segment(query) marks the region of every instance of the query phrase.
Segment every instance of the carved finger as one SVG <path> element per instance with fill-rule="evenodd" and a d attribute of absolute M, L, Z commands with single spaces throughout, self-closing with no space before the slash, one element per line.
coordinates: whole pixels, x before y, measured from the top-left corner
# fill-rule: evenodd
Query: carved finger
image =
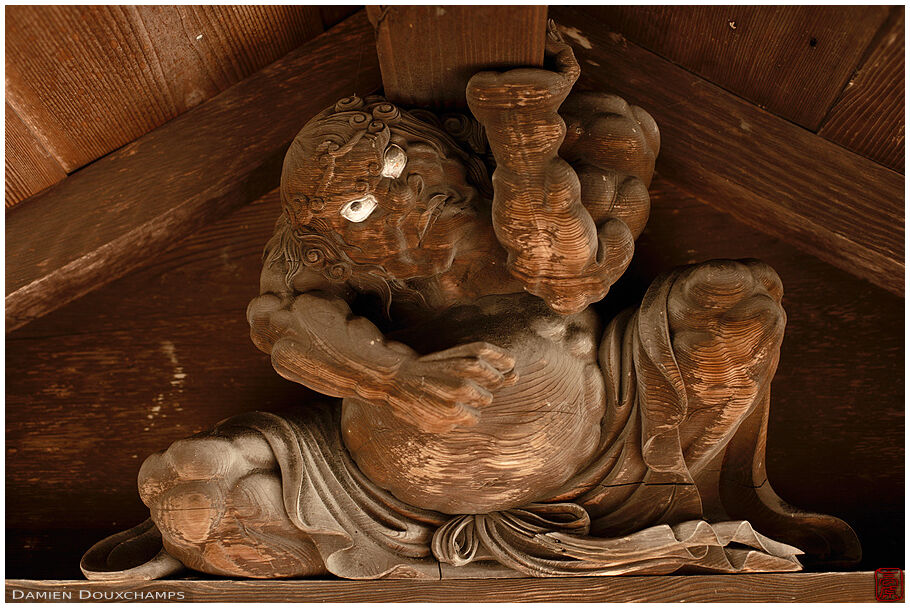
<path fill-rule="evenodd" d="M 275 342 L 271 350 L 271 361 L 274 369 L 284 378 L 305 385 L 305 379 L 313 375 L 302 371 L 306 369 L 308 358 L 306 345 L 290 337 L 282 337 Z"/>
<path fill-rule="evenodd" d="M 582 120 L 591 115 L 598 113 L 604 113 L 622 115 L 626 115 L 632 112 L 631 106 L 622 98 L 617 95 L 599 92 L 582 91 L 571 94 L 560 108 L 560 114 L 564 116 L 569 123 L 569 116 L 576 116 Z"/>
<path fill-rule="evenodd" d="M 674 285 L 672 293 L 674 297 L 669 302 L 669 312 L 676 317 L 683 316 L 688 309 L 709 311 L 727 310 L 754 292 L 755 280 L 752 272 L 744 265 L 735 260 L 711 260 L 688 268 L 680 276 Z"/>
<path fill-rule="evenodd" d="M 783 295 L 783 285 L 781 280 L 776 271 L 767 264 L 759 260 L 750 258 L 739 260 L 739 262 L 748 268 L 755 279 L 777 303 L 781 302 Z"/>
<path fill-rule="evenodd" d="M 574 166 L 580 185 L 582 203 L 590 215 L 595 224 L 599 225 L 608 219 L 611 215 L 617 199 L 619 186 L 618 182 L 622 177 L 613 170 L 606 170 L 590 165 L 579 163 Z"/>
<path fill-rule="evenodd" d="M 574 84 L 580 74 L 580 67 L 574 54 L 572 47 L 563 41 L 560 35 L 556 29 L 556 36 L 548 37 L 545 49 L 548 61 L 551 62 L 553 68 L 570 84 Z"/>
<path fill-rule="evenodd" d="M 660 135 L 658 126 L 652 116 L 645 110 L 639 106 L 632 106 L 631 111 L 641 127 L 651 150 L 656 157 L 659 153 L 660 147 Z"/>
<path fill-rule="evenodd" d="M 459 402 L 443 401 L 426 393 L 417 397 L 404 400 L 394 397 L 389 402 L 398 412 L 398 416 L 409 423 L 429 432 L 440 433 L 448 431 L 457 426 L 471 426 L 477 423 L 479 416 L 479 410 L 471 406 Z"/>
<path fill-rule="evenodd" d="M 250 324 L 259 323 L 269 318 L 271 314 L 283 308 L 285 304 L 284 300 L 273 294 L 263 294 L 253 299 L 248 306 L 247 311 L 247 319 Z"/>
<path fill-rule="evenodd" d="M 456 377 L 437 378 L 433 382 L 429 382 L 423 387 L 424 391 L 436 396 L 445 402 L 454 403 L 473 408 L 489 405 L 493 399 L 492 393 L 473 381 Z"/>
<path fill-rule="evenodd" d="M 622 183 L 613 206 L 610 212 L 610 216 L 619 219 L 628 226 L 633 238 L 637 238 L 645 228 L 650 214 L 650 199 L 647 187 L 641 180 L 633 176 L 627 176 Z"/>
<path fill-rule="evenodd" d="M 639 237 L 647 222 L 650 211 L 650 200 L 647 188 L 640 179 L 590 165 L 575 166 L 580 183 L 582 203 L 590 214 L 595 224 L 600 225 L 610 218 L 617 218 L 627 225 L 634 238 Z"/>
<path fill-rule="evenodd" d="M 514 368 L 508 371 L 503 374 L 503 387 L 512 386 L 516 384 L 520 378 L 519 372 Z"/>
<path fill-rule="evenodd" d="M 621 173 L 638 177 L 646 184 L 650 183 L 656 156 L 636 119 L 628 115 L 600 114 L 593 119 L 585 119 L 584 126 L 588 137 L 578 140 L 576 154 L 582 153 L 590 163 L 603 168 L 612 168 Z"/>
<path fill-rule="evenodd" d="M 450 371 L 458 376 L 472 380 L 488 390 L 492 390 L 500 387 L 504 384 L 505 378 L 504 373 L 498 370 L 485 360 L 472 357 L 468 358 L 455 359 L 439 363 L 448 367 Z"/>
<path fill-rule="evenodd" d="M 547 39 L 546 43 L 548 47 L 551 43 L 565 43 L 561 33 L 554 19 L 548 19 L 547 24 Z"/>
<path fill-rule="evenodd" d="M 512 370 L 515 364 L 515 358 L 506 350 L 487 342 L 479 341 L 458 346 L 421 357 L 421 360 L 428 362 L 467 357 L 483 358 L 499 371 L 504 372 Z"/>
<path fill-rule="evenodd" d="M 248 308 L 248 320 L 250 324 L 250 336 L 256 347 L 264 352 L 269 353 L 275 344 L 287 331 L 294 321 L 291 313 L 283 307 L 281 301 L 277 304 L 273 301 L 279 299 L 272 296 L 261 296 L 251 302 Z"/>
<path fill-rule="evenodd" d="M 634 251 L 634 239 L 628 226 L 619 219 L 610 219 L 601 226 L 598 232 L 599 242 L 597 261 L 603 277 L 608 286 L 617 280 L 623 273 L 631 261 Z"/>

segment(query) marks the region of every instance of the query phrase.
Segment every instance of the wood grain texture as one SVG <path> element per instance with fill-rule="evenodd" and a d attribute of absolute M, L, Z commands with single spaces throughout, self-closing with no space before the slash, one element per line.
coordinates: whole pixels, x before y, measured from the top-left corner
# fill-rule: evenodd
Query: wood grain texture
<path fill-rule="evenodd" d="M 393 103 L 451 109 L 465 109 L 465 87 L 470 77 L 481 70 L 522 66 L 534 67 L 542 65 L 545 39 L 546 6 L 367 6 L 367 12 L 376 28 L 377 48 L 383 78 L 384 94 Z"/>
<path fill-rule="evenodd" d="M 511 275 L 522 283 L 526 291 L 544 299 L 553 310 L 565 314 L 582 311 L 592 302 L 601 300 L 629 263 L 634 250 L 634 240 L 647 218 L 647 204 L 630 205 L 630 199 L 646 199 L 660 140 L 656 124 L 643 109 L 631 107 L 622 99 L 605 95 L 575 96 L 570 102 L 566 99 L 581 71 L 577 61 L 554 27 L 549 33 L 545 57 L 552 70 L 534 72 L 521 69 L 477 74 L 468 82 L 467 95 L 470 110 L 483 126 L 497 164 L 493 177 L 492 223 L 498 241 L 508 253 L 507 267 Z M 603 201 L 617 202 L 607 209 Z M 556 110 L 563 106 L 567 109 L 560 115 Z"/>
<path fill-rule="evenodd" d="M 488 202 L 465 178 L 469 154 L 437 126 L 378 97 L 342 100 L 309 122 L 294 141 L 285 162 L 281 190 L 286 209 L 267 248 L 261 294 L 248 311 L 255 345 L 271 355 L 278 374 L 325 394 L 346 399 L 345 437 L 352 454 L 369 478 L 411 505 L 455 514 L 512 508 L 529 502 L 564 483 L 596 447 L 595 428 L 603 410 L 602 394 L 588 387 L 597 377 L 592 347 L 585 355 L 569 352 L 571 340 L 535 334 L 531 319 L 588 333 L 593 344 L 597 330 L 589 318 L 558 318 L 540 301 L 525 295 L 517 281 L 498 281 L 505 255 L 492 233 Z M 425 295 L 397 330 L 423 324 L 437 329 L 434 342 L 420 345 L 380 331 L 382 309 L 367 309 L 361 318 L 350 315 L 358 293 L 367 295 L 372 277 L 396 286 L 389 295 L 392 312 L 397 317 L 408 296 L 398 285 Z M 527 312 L 527 322 L 507 328 L 497 320 L 511 305 Z M 491 336 L 479 328 L 502 326 L 498 339 L 512 343 L 516 356 L 488 343 Z M 527 425 L 528 397 L 535 394 L 547 396 Z M 368 200 L 367 214 L 351 222 L 344 213 Z M 395 460 L 406 453 L 428 466 L 423 469 Z M 477 298 L 508 293 L 508 300 L 479 302 Z M 377 442 L 370 430 L 379 426 L 389 431 Z M 404 158 L 408 169 L 391 161 L 386 172 L 386 158 Z M 516 385 L 515 366 L 526 377 L 522 386 Z M 551 149 L 557 149 L 562 138 L 553 138 Z M 558 434 L 548 430 L 549 425 L 561 425 Z M 515 445 L 530 446 L 516 455 Z M 561 382 L 569 374 L 579 382 Z M 400 450 L 403 441 L 414 449 Z"/>
<path fill-rule="evenodd" d="M 783 330 L 779 284 L 772 270 L 758 263 L 717 262 L 665 277 L 650 287 L 638 316 L 621 320 L 606 351 L 623 353 L 598 367 L 595 345 L 601 341 L 598 319 L 586 310 L 626 268 L 633 250 L 631 229 L 609 209 L 595 220 L 583 203 L 574 169 L 557 155 L 565 133 L 557 110 L 580 73 L 573 54 L 553 29 L 546 52 L 559 71 L 525 69 L 474 75 L 466 88 L 470 109 L 485 127 L 496 162 L 492 218 L 485 200 L 467 183 L 451 138 L 381 98 L 346 98 L 309 121 L 290 147 L 282 176 L 284 211 L 266 251 L 260 295 L 248 308 L 253 340 L 272 360 L 278 374 L 324 394 L 344 398 L 342 428 L 347 448 L 365 476 L 408 505 L 469 518 L 438 529 L 433 536 L 433 556 L 451 565 L 471 564 L 475 555 L 492 555 L 500 565 L 538 575 L 669 573 L 682 566 L 718 570 L 777 571 L 799 569 L 791 547 L 767 550 L 743 522 L 743 543 L 759 550 L 738 558 L 713 536 L 712 526 L 699 521 L 702 511 L 693 476 L 735 433 L 739 421 L 760 399 L 763 412 Z M 577 123 L 572 150 L 597 183 L 612 183 L 606 172 L 628 172 L 643 184 L 650 181 L 658 143 L 654 122 L 616 97 L 591 97 L 574 106 L 578 115 L 601 124 Z M 155 502 L 152 516 L 166 537 L 204 539 L 205 550 L 191 560 L 208 572 L 224 572 L 209 550 L 220 540 Z M 402 332 L 380 332 L 381 307 L 352 316 L 353 294 L 369 292 L 368 276 L 387 279 L 391 312 Z M 577 533 L 554 550 L 543 542 L 532 550 L 494 512 L 515 509 L 504 517 L 527 533 L 541 524 Z M 642 379 L 632 404 L 613 414 L 604 380 L 631 375 Z M 164 494 L 176 502 L 206 492 L 161 468 L 145 486 L 173 488 Z M 713 542 L 719 550 L 704 561 L 673 558 L 674 543 Z M 657 543 L 624 536 L 661 523 L 682 525 L 673 541 L 657 529 Z M 375 576 L 329 560 L 320 540 L 314 539 L 331 573 L 350 579 Z M 692 375 L 737 386 L 721 404 Z M 509 251 L 508 268 L 538 299 L 522 293 L 522 285 L 492 280 L 503 266 L 502 242 Z M 428 295 L 399 318 L 404 286 Z M 764 463 L 764 444 L 756 432 L 745 460 Z M 670 347 L 669 331 L 722 343 L 704 349 L 679 336 Z M 663 377 L 655 360 L 672 358 L 678 345 L 680 365 Z M 699 411 L 690 423 L 667 419 L 664 411 Z M 561 523 L 530 524 L 521 509 L 540 509 L 543 520 Z M 206 522 L 222 521 L 220 508 L 193 511 Z M 218 487 L 204 502 L 219 505 L 231 489 Z M 629 560 L 611 559 L 613 542 L 627 547 Z M 620 235 L 621 254 L 614 257 L 610 236 Z M 269 568 L 257 562 L 248 571 L 259 577 Z M 636 456 L 635 443 L 659 446 Z M 204 439 L 199 446 L 182 454 L 206 454 Z M 666 381 L 685 388 L 659 392 Z M 674 446 L 651 435 L 676 436 Z M 593 230 L 598 221 L 607 227 L 606 236 Z M 723 314 L 738 329 L 730 336 Z M 184 459 L 174 455 L 174 467 L 186 467 Z M 632 215 L 639 230 L 645 218 Z"/>
<path fill-rule="evenodd" d="M 7 330 L 19 326 L 128 271 L 202 225 L 255 198 L 278 183 L 283 152 L 305 119 L 349 92 L 355 80 L 363 93 L 379 87 L 379 75 L 372 49 L 372 30 L 361 14 L 240 83 L 208 103 L 185 114 L 65 180 L 61 186 L 11 210 L 7 218 Z M 34 239 L 34 226 L 55 235 L 51 242 Z"/>
<path fill-rule="evenodd" d="M 53 156 L 51 156 L 31 131 L 22 121 L 16 112 L 6 102 L 5 107 L 5 174 L 6 178 L 5 195 L 6 207 L 9 208 L 22 200 L 66 178 L 66 172 Z"/>
<path fill-rule="evenodd" d="M 547 579 L 517 579 L 450 581 L 312 581 L 184 580 L 115 584 L 70 580 L 43 581 L 12 579 L 6 580 L 6 600 L 14 601 L 78 601 L 81 592 L 109 594 L 112 600 L 118 591 L 152 595 L 149 599 L 161 601 L 226 602 L 447 602 L 454 598 L 467 602 L 746 602 L 874 602 L 874 572 L 832 573 L 749 574 L 732 576 L 714 575 Z"/>
<path fill-rule="evenodd" d="M 52 155 L 70 172 L 128 143 L 213 96 L 294 49 L 323 30 L 318 7 L 180 6 L 16 6 L 7 8 L 7 99 Z"/>
<path fill-rule="evenodd" d="M 828 110 L 859 63 L 866 48 L 887 15 L 887 7 L 757 6 L 693 6 L 631 7 L 611 6 L 591 9 L 590 13 L 599 17 L 615 32 L 721 87 L 811 130 L 817 130 Z"/>
<path fill-rule="evenodd" d="M 862 277 L 897 294 L 903 294 L 904 259 L 903 176 L 752 105 L 592 22 L 589 13 L 561 6 L 552 10 L 553 17 L 575 37 L 573 44 L 583 70 L 581 82 L 586 89 L 613 92 L 648 110 L 660 126 L 663 144 L 656 171 L 684 189 L 754 227 L 786 240 L 834 265 Z"/>
<path fill-rule="evenodd" d="M 248 308 L 251 336 L 282 377 L 344 401 L 329 417 L 306 416 L 298 423 L 268 414 L 251 414 L 244 422 L 228 422 L 245 434 L 219 430 L 180 441 L 142 464 L 139 490 L 169 554 L 206 573 L 271 578 L 323 573 L 356 579 L 433 577 L 437 560 L 457 567 L 491 561 L 530 576 L 613 575 L 634 573 L 795 571 L 803 568 L 795 557 L 855 564 L 862 554 L 854 532 L 841 519 L 800 512 L 775 495 L 764 472 L 768 397 L 785 325 L 780 279 L 761 261 L 715 260 L 667 272 L 650 285 L 637 311 L 611 320 L 605 332 L 588 304 L 600 300 L 630 262 L 634 236 L 626 223 L 609 212 L 602 230 L 584 204 L 574 168 L 558 156 L 566 128 L 557 111 L 581 73 L 573 53 L 550 22 L 545 58 L 556 68 L 477 73 L 466 87 L 469 106 L 486 131 L 496 162 L 491 216 L 482 179 L 468 179 L 468 153 L 430 117 L 423 120 L 380 97 L 347 97 L 312 118 L 293 141 L 280 180 L 283 209 L 264 257 L 261 293 Z M 580 116 L 599 115 L 602 125 L 574 128 L 576 161 L 604 185 L 610 172 L 631 171 L 645 190 L 657 151 L 657 129 L 650 117 L 614 97 L 591 97 L 577 107 Z M 507 267 L 524 285 L 504 286 L 493 280 L 503 266 L 501 242 L 508 251 Z M 385 299 L 352 314 L 357 298 L 376 295 L 376 280 L 383 281 Z M 725 450 L 718 480 L 700 484 L 700 472 Z M 125 579 L 137 575 L 133 563 L 121 567 Z M 756 521 L 773 540 L 761 535 L 746 520 Z M 382 526 L 395 512 L 403 516 L 395 525 Z M 315 520 L 334 534 L 314 533 Z M 562 535 L 552 542 L 541 530 Z"/>
<path fill-rule="evenodd" d="M 904 174 L 904 52 L 905 8 L 896 6 L 891 8 L 889 18 L 873 43 L 870 52 L 849 82 L 819 130 L 820 135 L 849 149 Z"/>
<path fill-rule="evenodd" d="M 140 269 L 9 335 L 7 398 L 8 575 L 44 578 L 76 578 L 80 555 L 99 538 L 143 521 L 149 514 L 137 496 L 136 480 L 141 462 L 149 454 L 232 415 L 256 409 L 286 413 L 316 395 L 276 375 L 269 359 L 251 344 L 244 309 L 257 290 L 263 242 L 272 234 L 279 203 L 277 190 L 148 261 Z M 699 202 L 658 177 L 652 185 L 652 215 L 630 267 L 599 307 L 607 319 L 626 306 L 636 305 L 655 276 L 671 266 L 716 257 L 736 258 L 759 254 L 782 276 L 788 322 L 778 372 L 773 383 L 767 470 L 779 494 L 796 506 L 839 516 L 854 526 L 864 547 L 867 569 L 903 563 L 903 536 L 895 533 L 903 520 L 903 300 L 752 229 Z M 877 496 L 876 508 L 870 510 L 866 496 Z"/>

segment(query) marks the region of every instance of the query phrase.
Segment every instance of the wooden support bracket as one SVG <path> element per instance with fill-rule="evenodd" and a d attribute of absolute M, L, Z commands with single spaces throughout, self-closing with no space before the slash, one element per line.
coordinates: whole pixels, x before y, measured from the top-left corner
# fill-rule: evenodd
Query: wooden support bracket
<path fill-rule="evenodd" d="M 543 62 L 547 6 L 367 6 L 367 13 L 376 30 L 378 53 L 385 95 L 393 103 L 442 109 L 466 109 L 465 89 L 469 78 L 479 71 L 490 69 L 507 69 L 521 66 L 538 68 Z"/>

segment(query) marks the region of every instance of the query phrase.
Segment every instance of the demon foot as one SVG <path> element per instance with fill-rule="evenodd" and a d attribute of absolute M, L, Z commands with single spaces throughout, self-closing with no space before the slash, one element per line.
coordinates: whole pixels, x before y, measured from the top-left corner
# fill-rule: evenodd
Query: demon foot
<path fill-rule="evenodd" d="M 774 270 L 758 260 L 715 260 L 684 269 L 673 283 L 668 300 L 668 320 L 674 354 L 686 389 L 687 417 L 680 430 L 686 462 L 693 472 L 708 461 L 726 442 L 742 420 L 756 404 L 757 399 L 768 386 L 776 370 L 786 317 L 781 305 L 782 285 Z"/>
<path fill-rule="evenodd" d="M 168 552 L 192 569 L 219 575 L 265 578 L 315 575 L 325 573 L 324 565 L 311 541 L 291 522 L 284 507 L 279 469 L 269 444 L 258 432 L 219 425 L 213 430 L 173 443 L 168 450 L 151 455 L 144 463 L 139 473 L 139 489 L 142 500 L 150 509 L 152 519 L 161 532 L 163 543 Z"/>

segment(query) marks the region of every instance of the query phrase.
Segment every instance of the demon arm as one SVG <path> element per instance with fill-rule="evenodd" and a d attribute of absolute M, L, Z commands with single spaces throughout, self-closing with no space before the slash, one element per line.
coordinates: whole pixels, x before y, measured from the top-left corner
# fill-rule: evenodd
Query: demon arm
<path fill-rule="evenodd" d="M 504 350 L 483 342 L 470 343 L 423 356 L 404 344 L 387 339 L 377 327 L 366 318 L 353 315 L 344 290 L 330 284 L 317 274 L 298 274 L 292 290 L 285 283 L 286 269 L 282 264 L 266 264 L 261 276 L 260 295 L 250 303 L 247 314 L 253 341 L 260 350 L 270 354 L 273 366 L 280 375 L 326 395 L 343 398 L 357 397 L 375 404 L 384 404 L 402 419 L 427 431 L 442 432 L 459 425 L 470 425 L 476 421 L 478 408 L 491 403 L 493 390 L 513 380 L 514 358 Z"/>
<path fill-rule="evenodd" d="M 646 222 L 649 208 L 647 189 L 659 143 L 655 124 L 644 111 L 630 106 L 615 96 L 582 94 L 569 99 L 567 105 L 575 114 L 567 117 L 571 131 L 566 136 L 566 123 L 557 111 L 568 96 L 581 71 L 570 47 L 561 40 L 552 23 L 547 45 L 547 59 L 553 69 L 517 69 L 502 73 L 482 72 L 473 77 L 466 88 L 469 108 L 484 128 L 497 165 L 494 175 L 493 223 L 498 239 L 508 253 L 508 269 L 532 293 L 544 299 L 554 311 L 565 314 L 577 312 L 603 298 L 628 265 L 634 251 L 634 241 Z"/>

